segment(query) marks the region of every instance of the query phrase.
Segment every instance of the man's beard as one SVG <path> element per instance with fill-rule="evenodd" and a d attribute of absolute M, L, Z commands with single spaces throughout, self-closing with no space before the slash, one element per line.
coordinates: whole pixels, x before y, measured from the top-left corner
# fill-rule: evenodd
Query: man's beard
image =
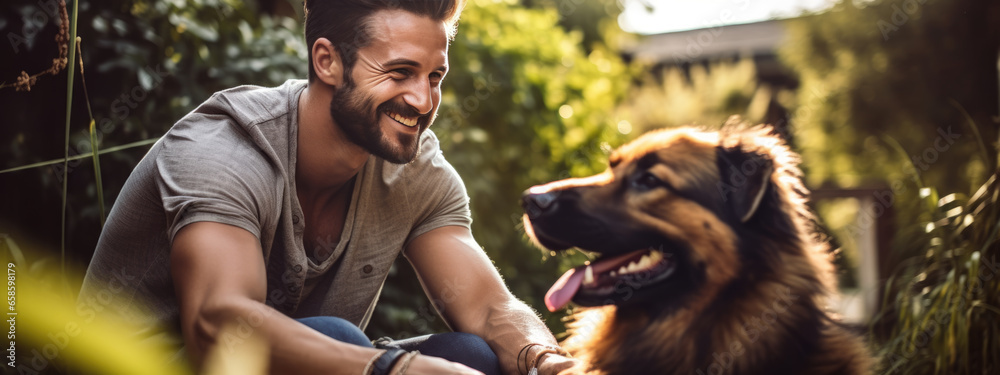
<path fill-rule="evenodd" d="M 330 109 L 331 116 L 336 125 L 341 127 L 347 138 L 370 153 L 394 164 L 405 164 L 414 160 L 419 150 L 419 137 L 430 124 L 430 115 L 420 116 L 418 112 L 406 104 L 389 101 L 381 104 L 372 112 L 374 105 L 374 99 L 370 96 L 365 96 L 357 90 L 353 81 L 348 78 L 340 89 L 336 89 L 331 100 Z M 379 116 L 386 111 L 408 117 L 418 117 L 418 134 L 399 133 L 396 140 L 398 144 L 394 144 L 390 138 L 384 134 L 379 124 Z"/>

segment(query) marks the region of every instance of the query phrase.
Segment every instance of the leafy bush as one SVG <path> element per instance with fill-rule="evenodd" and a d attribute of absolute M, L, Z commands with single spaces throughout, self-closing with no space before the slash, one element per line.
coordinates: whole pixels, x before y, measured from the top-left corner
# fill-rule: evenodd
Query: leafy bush
<path fill-rule="evenodd" d="M 990 0 L 862 1 L 840 0 L 826 13 L 788 21 L 788 40 L 781 50 L 781 58 L 799 75 L 801 86 L 795 98 L 786 102 L 794 111 L 795 142 L 801 149 L 808 182 L 811 186 L 859 187 L 907 178 L 900 167 L 915 161 L 929 184 L 947 192 L 968 192 L 983 182 L 982 178 L 996 167 L 997 148 L 976 144 L 976 131 L 988 142 L 997 139 L 996 114 L 997 55 L 1000 44 L 1000 4 Z M 922 153 L 948 128 L 961 137 L 962 147 L 945 148 L 946 152 Z M 895 139 L 912 153 L 900 164 L 891 146 L 882 141 L 885 135 Z"/>
<path fill-rule="evenodd" d="M 802 85 L 793 99 L 784 103 L 793 108 L 793 127 L 809 185 L 847 188 L 892 185 L 898 229 L 889 263 L 896 266 L 885 287 L 883 310 L 871 325 L 875 349 L 881 356 L 880 373 L 933 374 L 970 373 L 995 373 L 1000 366 L 998 282 L 996 265 L 998 216 L 996 172 L 997 148 L 989 144 L 996 139 L 997 55 L 1000 3 L 980 0 L 944 1 L 838 1 L 829 12 L 789 21 L 789 40 L 780 54 L 799 76 Z M 907 188 L 912 177 L 918 189 Z M 960 25 L 953 23 L 957 16 L 964 20 Z"/>
<path fill-rule="evenodd" d="M 215 91 L 241 84 L 276 85 L 289 78 L 306 76 L 304 44 L 300 22 L 284 17 L 258 13 L 253 2 L 211 0 L 131 1 L 93 2 L 85 0 L 80 1 L 78 33 L 81 37 L 87 87 L 100 150 L 156 138 Z M 7 146 L 0 148 L 0 170 L 62 157 L 66 79 L 62 76 L 44 78 L 31 92 L 16 92 L 11 89 L 0 90 L 0 106 L 9 122 L 0 128 L 0 137 Z M 0 200 L 0 232 L 42 243 L 40 248 L 58 249 L 60 239 L 52 231 L 60 226 L 62 170 L 60 165 L 0 175 L 0 194 L 17 198 Z M 0 82 L 22 70 L 32 72 L 50 64 L 56 49 L 51 37 L 58 28 L 55 20 L 39 26 L 32 19 L 45 17 L 44 2 L 21 0 L 0 6 L 0 35 L 29 35 L 34 40 L 30 44 L 0 44 L 0 53 L 14 59 L 0 59 Z M 67 234 L 67 263 L 83 268 L 91 258 L 100 230 L 97 190 L 90 158 L 69 163 Z M 129 173 L 149 147 L 138 147 L 104 155 L 101 159 L 107 213 Z M 70 156 L 87 154 L 91 151 L 87 103 L 78 70 L 75 80 L 70 138 Z M 26 22 L 41 30 L 25 34 Z"/>
<path fill-rule="evenodd" d="M 706 65 L 694 64 L 686 72 L 683 67 L 675 66 L 664 68 L 658 78 L 649 73 L 638 85 L 631 88 L 627 100 L 618 110 L 623 117 L 627 117 L 638 134 L 643 131 L 664 127 L 672 127 L 686 125 L 700 125 L 717 126 L 723 124 L 731 115 L 739 115 L 751 121 L 758 121 L 764 117 L 771 91 L 768 87 L 760 85 L 757 79 L 755 64 L 751 58 L 728 61 L 718 61 Z"/>

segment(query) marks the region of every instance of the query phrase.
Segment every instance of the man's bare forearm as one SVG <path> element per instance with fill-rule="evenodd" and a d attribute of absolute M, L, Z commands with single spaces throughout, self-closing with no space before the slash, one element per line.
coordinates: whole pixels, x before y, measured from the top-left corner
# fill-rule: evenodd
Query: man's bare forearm
<path fill-rule="evenodd" d="M 223 307 L 208 310 L 199 318 L 197 334 L 189 334 L 186 338 L 193 356 L 200 357 L 206 349 L 220 351 L 224 355 L 240 350 L 239 345 L 248 339 L 247 330 L 268 343 L 270 358 L 270 374 L 360 374 L 369 360 L 379 352 L 375 349 L 344 343 L 330 338 L 292 319 L 262 303 L 248 299 L 238 301 L 231 301 Z"/>
<path fill-rule="evenodd" d="M 491 309 L 485 321 L 481 336 L 491 347 L 498 357 L 502 369 L 505 374 L 523 374 L 526 354 L 521 354 L 520 371 L 518 360 L 519 351 L 527 344 L 534 343 L 551 346 L 558 346 L 557 342 L 548 328 L 535 312 L 523 302 L 511 297 L 507 302 Z"/>

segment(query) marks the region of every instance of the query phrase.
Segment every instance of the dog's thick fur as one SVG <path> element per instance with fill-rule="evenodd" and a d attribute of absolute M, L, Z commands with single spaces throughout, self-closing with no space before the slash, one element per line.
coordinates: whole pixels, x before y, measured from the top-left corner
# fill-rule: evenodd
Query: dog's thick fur
<path fill-rule="evenodd" d="M 530 236 L 545 247 L 560 250 L 572 246 L 609 256 L 638 248 L 668 245 L 678 261 L 677 275 L 657 285 L 617 288 L 610 305 L 596 303 L 575 313 L 564 345 L 583 365 L 568 372 L 592 374 L 868 374 L 873 362 L 863 342 L 845 330 L 823 310 L 825 297 L 836 288 L 829 247 L 815 234 L 813 217 L 806 206 L 807 192 L 800 179 L 799 159 L 770 126 L 729 126 L 718 132 L 684 128 L 653 131 L 616 150 L 610 157 L 608 170 L 590 178 L 562 180 L 530 189 L 525 196 L 525 223 Z M 562 217 L 557 212 L 532 215 L 530 196 L 547 193 L 546 209 L 573 212 Z"/>

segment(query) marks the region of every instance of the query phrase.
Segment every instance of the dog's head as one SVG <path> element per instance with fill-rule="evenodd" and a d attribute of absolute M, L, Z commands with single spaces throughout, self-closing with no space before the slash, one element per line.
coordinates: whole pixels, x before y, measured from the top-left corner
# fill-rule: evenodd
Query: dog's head
<path fill-rule="evenodd" d="M 640 306 L 665 311 L 684 303 L 690 307 L 691 299 L 709 301 L 727 286 L 765 276 L 779 256 L 772 253 L 780 249 L 757 246 L 762 239 L 798 241 L 800 236 L 786 191 L 802 191 L 793 155 L 770 127 L 755 127 L 716 132 L 687 128 L 663 130 L 648 133 L 611 153 L 608 170 L 595 176 L 558 181 L 530 188 L 523 195 L 524 221 L 527 232 L 538 244 L 554 251 L 573 247 L 599 254 L 598 258 L 565 273 L 546 295 L 546 305 L 552 312 L 572 301 L 581 306 L 618 305 L 620 309 Z"/>

